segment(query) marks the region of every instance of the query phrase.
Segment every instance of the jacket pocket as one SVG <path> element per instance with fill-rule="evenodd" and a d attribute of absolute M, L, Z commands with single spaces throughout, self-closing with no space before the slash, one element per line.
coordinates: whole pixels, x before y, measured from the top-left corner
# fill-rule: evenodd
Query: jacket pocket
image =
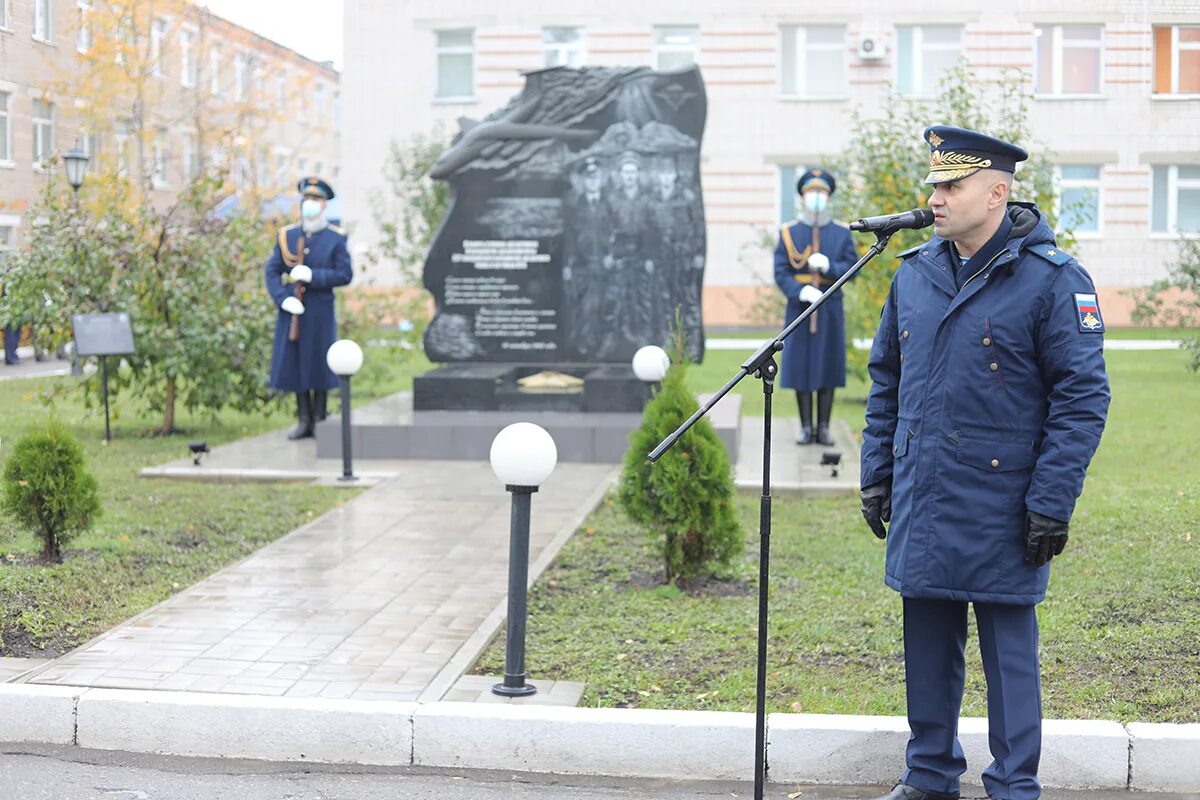
<path fill-rule="evenodd" d="M 987 472 L 1009 472 L 1030 469 L 1036 460 L 1036 454 L 1032 444 L 1004 442 L 976 441 L 963 440 L 957 445 L 956 456 L 957 461 Z"/>

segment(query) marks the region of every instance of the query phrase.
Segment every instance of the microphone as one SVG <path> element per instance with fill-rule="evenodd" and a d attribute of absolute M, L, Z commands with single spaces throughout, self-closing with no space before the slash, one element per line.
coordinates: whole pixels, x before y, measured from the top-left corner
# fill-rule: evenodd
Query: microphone
<path fill-rule="evenodd" d="M 932 224 L 934 220 L 934 214 L 930 209 L 922 208 L 895 214 L 863 218 L 851 223 L 849 227 L 851 231 L 886 233 L 890 233 L 900 229 L 918 229 L 926 227 Z"/>

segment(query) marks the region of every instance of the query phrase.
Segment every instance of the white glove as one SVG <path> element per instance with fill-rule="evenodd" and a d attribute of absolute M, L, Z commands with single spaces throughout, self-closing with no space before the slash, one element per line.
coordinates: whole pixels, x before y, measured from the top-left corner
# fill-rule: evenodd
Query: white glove
<path fill-rule="evenodd" d="M 290 276 L 294 281 L 306 283 L 311 283 L 313 275 L 311 268 L 303 264 L 298 264 L 289 272 Z"/>
<path fill-rule="evenodd" d="M 809 285 L 806 285 L 801 288 L 799 295 L 799 300 L 803 303 L 809 304 L 813 303 L 822 296 L 822 292 L 813 286 Z"/>
<path fill-rule="evenodd" d="M 300 300 L 294 296 L 288 296 L 281 304 L 281 309 L 289 314 L 298 315 L 302 315 L 305 310 L 304 306 Z"/>
<path fill-rule="evenodd" d="M 823 274 L 828 272 L 829 268 L 829 260 L 823 253 L 813 253 L 808 257 L 807 266 L 812 270 Z"/>

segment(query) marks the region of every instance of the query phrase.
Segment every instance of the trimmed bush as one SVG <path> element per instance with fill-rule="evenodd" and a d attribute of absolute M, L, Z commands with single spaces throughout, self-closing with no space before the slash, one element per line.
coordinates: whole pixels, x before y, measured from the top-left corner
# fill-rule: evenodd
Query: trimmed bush
<path fill-rule="evenodd" d="M 734 485 L 728 453 L 707 417 L 692 427 L 657 463 L 651 464 L 645 456 L 662 440 L 694 413 L 699 405 L 685 384 L 687 362 L 677 344 L 674 362 L 656 396 L 647 404 L 642 425 L 633 433 L 618 493 L 618 502 L 628 516 L 649 528 L 652 538 L 663 537 L 663 559 L 667 583 L 674 583 L 677 578 L 698 578 L 729 568 L 744 548 L 743 534 L 733 507 Z"/>
<path fill-rule="evenodd" d="M 42 560 L 52 563 L 62 563 L 62 547 L 79 533 L 87 530 L 101 513 L 96 480 L 86 469 L 83 450 L 66 428 L 53 419 L 45 428 L 25 435 L 18 441 L 4 466 L 0 508 L 42 540 Z"/>

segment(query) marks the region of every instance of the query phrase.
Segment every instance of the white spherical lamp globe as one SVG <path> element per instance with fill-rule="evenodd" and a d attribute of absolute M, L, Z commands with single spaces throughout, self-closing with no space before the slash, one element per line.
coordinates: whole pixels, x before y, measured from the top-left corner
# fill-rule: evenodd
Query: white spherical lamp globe
<path fill-rule="evenodd" d="M 557 464 L 557 448 L 551 435 L 543 428 L 533 423 L 519 422 L 510 425 L 501 430 L 492 442 L 490 453 L 490 463 L 495 474 L 504 484 L 515 486 L 538 486 L 550 476 Z"/>
<path fill-rule="evenodd" d="M 664 349 L 658 346 L 650 345 L 641 348 L 635 352 L 632 361 L 633 370 L 639 379 L 646 382 L 659 382 L 664 378 L 670 366 L 670 358 Z"/>
<path fill-rule="evenodd" d="M 328 349 L 326 359 L 328 367 L 338 376 L 350 376 L 356 373 L 361 367 L 363 363 L 363 351 L 354 341 L 347 339 L 342 339 L 334 342 Z"/>

